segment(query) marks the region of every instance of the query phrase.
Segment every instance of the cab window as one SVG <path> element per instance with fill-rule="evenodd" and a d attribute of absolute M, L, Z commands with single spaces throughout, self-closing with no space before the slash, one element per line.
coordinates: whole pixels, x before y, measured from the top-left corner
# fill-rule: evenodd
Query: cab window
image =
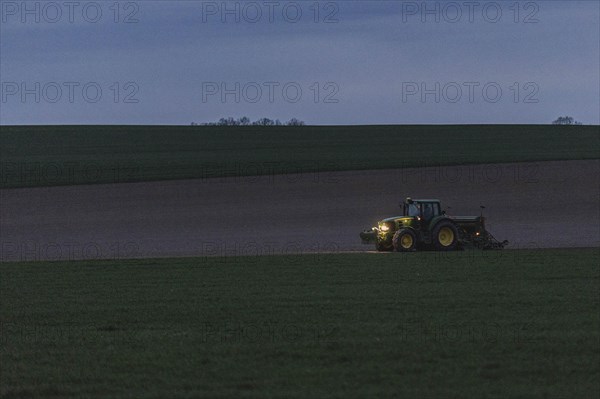
<path fill-rule="evenodd" d="M 413 203 L 409 204 L 408 205 L 408 216 L 412 217 L 419 216 L 420 216 L 420 208 L 419 204 Z"/>
<path fill-rule="evenodd" d="M 423 217 L 425 221 L 426 221 L 430 220 L 433 216 L 433 208 L 431 203 L 424 203 L 423 206 Z"/>

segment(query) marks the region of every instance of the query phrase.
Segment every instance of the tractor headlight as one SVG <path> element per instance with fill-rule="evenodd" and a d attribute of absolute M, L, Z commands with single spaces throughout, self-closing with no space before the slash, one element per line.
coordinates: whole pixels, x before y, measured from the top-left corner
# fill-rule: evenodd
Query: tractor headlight
<path fill-rule="evenodd" d="M 390 230 L 389 226 L 385 225 L 386 224 L 382 224 L 380 227 L 380 231 L 385 232 L 389 231 Z"/>

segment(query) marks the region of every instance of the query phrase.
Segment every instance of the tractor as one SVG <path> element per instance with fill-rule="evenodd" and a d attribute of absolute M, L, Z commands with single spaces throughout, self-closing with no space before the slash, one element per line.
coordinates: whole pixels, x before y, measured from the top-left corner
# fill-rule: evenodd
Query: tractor
<path fill-rule="evenodd" d="M 364 244 L 375 244 L 377 251 L 389 251 L 408 252 L 420 249 L 430 249 L 442 251 L 448 251 L 462 249 L 469 246 L 485 250 L 494 249 L 501 249 L 508 245 L 508 241 L 498 241 L 485 229 L 485 219 L 483 215 L 483 205 L 480 216 L 449 216 L 441 207 L 440 201 L 436 199 L 414 199 L 408 198 L 400 205 L 403 211 L 402 215 L 381 220 L 376 227 L 362 231 L 360 236 Z"/>

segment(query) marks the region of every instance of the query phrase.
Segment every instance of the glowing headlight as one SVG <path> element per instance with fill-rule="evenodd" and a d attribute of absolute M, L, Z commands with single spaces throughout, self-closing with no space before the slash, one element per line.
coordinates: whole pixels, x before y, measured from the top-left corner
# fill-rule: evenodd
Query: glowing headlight
<path fill-rule="evenodd" d="M 380 230 L 383 232 L 385 232 L 389 231 L 390 227 L 384 224 L 380 226 Z"/>

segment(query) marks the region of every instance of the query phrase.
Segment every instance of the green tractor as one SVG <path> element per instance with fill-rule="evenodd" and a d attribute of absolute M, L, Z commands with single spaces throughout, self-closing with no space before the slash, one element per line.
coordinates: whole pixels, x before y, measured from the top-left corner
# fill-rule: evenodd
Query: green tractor
<path fill-rule="evenodd" d="M 442 251 L 461 249 L 470 246 L 481 249 L 501 249 L 509 243 L 505 240 L 501 242 L 495 239 L 485 228 L 485 219 L 483 215 L 477 216 L 448 216 L 441 208 L 440 201 L 435 199 L 415 199 L 407 198 L 401 205 L 403 216 L 391 217 L 378 222 L 377 226 L 362 232 L 360 236 L 364 244 L 375 244 L 377 251 L 392 251 L 407 252 L 419 249 L 432 249 Z"/>

